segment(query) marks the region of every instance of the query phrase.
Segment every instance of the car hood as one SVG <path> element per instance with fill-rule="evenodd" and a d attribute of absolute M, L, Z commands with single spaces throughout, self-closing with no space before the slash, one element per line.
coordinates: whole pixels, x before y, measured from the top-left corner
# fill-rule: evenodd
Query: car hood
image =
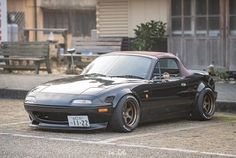
<path fill-rule="evenodd" d="M 136 79 L 118 78 L 108 77 L 92 77 L 76 76 L 78 77 L 73 77 L 56 80 L 47 83 L 38 87 L 34 90 L 31 91 L 35 91 L 43 93 L 48 93 L 67 94 L 74 94 L 78 95 L 80 94 L 93 95 L 97 94 L 96 95 L 104 90 L 111 88 L 115 86 L 118 87 L 123 86 L 128 84 L 129 85 L 136 84 L 142 82 L 144 82 L 144 80 Z"/>

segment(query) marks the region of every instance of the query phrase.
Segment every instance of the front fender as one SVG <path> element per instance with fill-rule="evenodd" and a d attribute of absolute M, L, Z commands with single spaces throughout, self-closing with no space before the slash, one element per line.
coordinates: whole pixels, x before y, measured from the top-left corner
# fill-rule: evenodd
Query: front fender
<path fill-rule="evenodd" d="M 120 91 L 119 91 L 115 97 L 113 101 L 113 108 L 115 108 L 118 104 L 122 97 L 128 94 L 133 94 L 131 90 L 129 89 L 124 89 Z"/>

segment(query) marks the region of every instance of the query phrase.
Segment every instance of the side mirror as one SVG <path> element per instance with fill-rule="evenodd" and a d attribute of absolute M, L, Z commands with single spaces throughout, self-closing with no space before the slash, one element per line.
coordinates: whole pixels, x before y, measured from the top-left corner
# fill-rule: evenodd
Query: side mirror
<path fill-rule="evenodd" d="M 163 80 L 159 77 L 161 76 L 154 76 L 152 79 L 153 82 L 161 82 Z"/>

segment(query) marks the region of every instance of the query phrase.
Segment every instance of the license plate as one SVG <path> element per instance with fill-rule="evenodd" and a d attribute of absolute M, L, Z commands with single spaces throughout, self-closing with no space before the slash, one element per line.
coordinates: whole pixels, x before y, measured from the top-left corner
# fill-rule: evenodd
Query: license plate
<path fill-rule="evenodd" d="M 90 127 L 90 122 L 89 124 L 88 116 L 84 115 L 85 116 L 80 115 L 82 116 L 67 116 L 69 125 L 71 127 Z"/>

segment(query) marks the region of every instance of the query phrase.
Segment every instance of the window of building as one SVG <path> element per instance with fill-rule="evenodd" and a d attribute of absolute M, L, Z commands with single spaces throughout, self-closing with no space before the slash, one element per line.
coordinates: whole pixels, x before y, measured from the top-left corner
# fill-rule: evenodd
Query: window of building
<path fill-rule="evenodd" d="M 172 0 L 171 14 L 172 30 L 172 35 L 178 35 L 191 36 L 195 35 L 202 36 L 219 36 L 220 32 L 220 13 L 219 0 Z"/>
<path fill-rule="evenodd" d="M 8 24 L 10 24 L 9 27 L 8 25 L 9 29 L 8 27 L 9 34 L 8 38 L 10 39 L 7 39 L 11 41 L 17 40 L 22 41 L 24 40 L 24 36 L 25 20 L 25 13 L 20 11 L 13 11 L 15 12 L 10 12 L 6 13 L 8 14 Z M 14 32 L 14 28 L 11 24 L 12 24 L 16 24 L 17 26 L 17 33 L 19 34 L 15 35 L 16 31 L 15 33 L 16 29 Z"/>
<path fill-rule="evenodd" d="M 43 11 L 44 21 L 43 26 L 44 24 L 44 28 L 67 28 L 70 33 L 72 33 L 73 36 L 90 36 L 90 32 L 91 30 L 96 28 L 96 15 L 95 10 L 86 10 L 82 11 L 76 10 L 48 10 L 44 9 Z M 49 32 L 44 32 L 47 33 Z"/>

